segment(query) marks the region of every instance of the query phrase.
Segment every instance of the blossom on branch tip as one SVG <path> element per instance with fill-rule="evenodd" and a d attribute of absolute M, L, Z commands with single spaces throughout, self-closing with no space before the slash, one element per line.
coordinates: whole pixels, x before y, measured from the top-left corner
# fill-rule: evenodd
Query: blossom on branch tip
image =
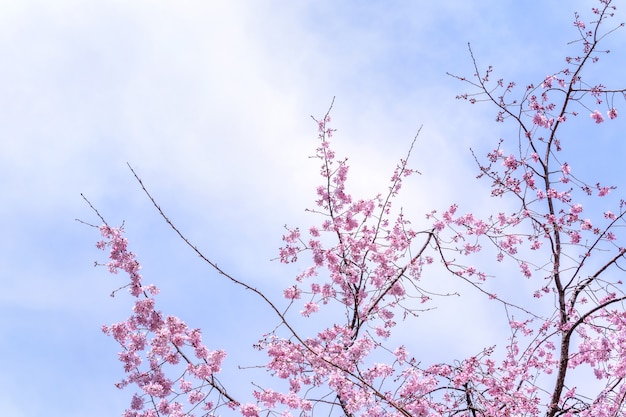
<path fill-rule="evenodd" d="M 305 309 L 301 311 L 302 316 L 308 317 L 313 313 L 317 312 L 319 310 L 319 306 L 314 302 L 310 301 L 305 304 L 304 308 Z"/>
<path fill-rule="evenodd" d="M 539 126 L 549 129 L 552 125 L 554 121 L 554 119 L 552 118 L 548 119 L 545 115 L 540 113 L 541 112 L 537 112 L 533 118 L 533 123 Z"/>
<path fill-rule="evenodd" d="M 579 203 L 572 205 L 570 208 L 570 213 L 577 215 L 578 214 L 582 213 L 583 210 L 583 206 L 580 204 Z"/>
<path fill-rule="evenodd" d="M 284 297 L 292 300 L 299 299 L 301 294 L 301 290 L 296 286 L 295 285 L 288 288 L 283 291 Z"/>
<path fill-rule="evenodd" d="M 593 120 L 594 118 L 595 123 L 598 124 L 604 122 L 604 118 L 601 113 L 597 110 L 593 110 L 595 111 L 590 114 L 590 116 Z"/>
<path fill-rule="evenodd" d="M 556 76 L 552 75 L 551 76 L 547 76 L 541 86 L 545 89 L 546 88 L 551 88 L 552 86 L 552 81 L 556 79 Z"/>
<path fill-rule="evenodd" d="M 573 244 L 578 244 L 580 241 L 581 237 L 579 232 L 575 231 L 570 231 L 569 234 L 570 238 L 570 242 Z"/>
<path fill-rule="evenodd" d="M 593 226 L 590 219 L 584 219 L 581 223 L 581 229 L 584 230 L 590 230 L 594 227 Z"/>
<path fill-rule="evenodd" d="M 242 405 L 240 409 L 241 414 L 245 417 L 258 417 L 260 409 L 259 407 L 253 404 L 245 404 L 247 405 Z"/>

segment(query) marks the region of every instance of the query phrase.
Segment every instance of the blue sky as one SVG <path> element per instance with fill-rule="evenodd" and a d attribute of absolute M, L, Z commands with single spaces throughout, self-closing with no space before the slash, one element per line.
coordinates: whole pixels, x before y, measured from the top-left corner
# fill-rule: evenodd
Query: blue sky
<path fill-rule="evenodd" d="M 594 1 L 531 0 L 523 2 L 442 0 L 437 2 L 225 0 L 197 1 L 58 1 L 4 0 L 0 6 L 0 268 L 0 408 L 5 416 L 112 416 L 125 410 L 129 393 L 120 393 L 112 384 L 121 377 L 116 345 L 99 331 L 101 325 L 123 319 L 129 313 L 130 299 L 107 296 L 123 282 L 92 265 L 105 256 L 94 248 L 98 232 L 73 220 L 98 221 L 80 196 L 83 192 L 112 224 L 125 223 L 128 237 L 143 266 L 144 279 L 162 288 L 161 307 L 204 329 L 209 347 L 229 349 L 234 364 L 246 362 L 246 348 L 274 323 L 250 295 L 223 283 L 178 240 L 150 206 L 125 164 L 129 161 L 173 220 L 205 253 L 229 271 L 278 296 L 296 270 L 268 261 L 277 255 L 284 224 L 306 226 L 315 220 L 303 211 L 312 205 L 318 177 L 318 162 L 309 158 L 316 146 L 316 128 L 309 115 L 321 116 L 336 96 L 332 115 L 338 153 L 351 157 L 351 184 L 355 195 L 372 196 L 386 189 L 386 182 L 420 126 L 424 126 L 412 162 L 424 175 L 408 181 L 401 202 L 412 218 L 421 220 L 426 212 L 458 201 L 464 211 L 484 209 L 489 185 L 472 180 L 477 171 L 468 148 L 486 149 L 512 130 L 494 123 L 495 110 L 488 106 L 471 106 L 454 98 L 467 88 L 444 73 L 472 74 L 466 43 L 470 41 L 481 66 L 494 65 L 497 76 L 523 84 L 540 82 L 544 76 L 562 68 L 567 42 L 575 38 L 573 11 L 586 15 Z M 616 176 L 610 167 L 623 159 L 623 117 L 600 129 L 590 123 L 581 123 L 581 144 L 571 156 L 584 157 L 594 172 Z M 499 335 L 489 325 L 471 329 L 459 325 L 448 335 L 436 332 L 443 322 L 457 319 L 458 305 L 433 314 L 420 334 L 427 352 L 445 348 L 454 353 L 459 338 L 472 347 Z M 608 41 L 615 53 L 599 66 L 618 85 L 626 63 L 626 32 L 620 30 Z M 489 313 L 478 308 L 475 317 L 486 319 Z M 592 145 L 599 156 L 587 156 Z M 241 390 L 251 388 L 244 377 Z"/>

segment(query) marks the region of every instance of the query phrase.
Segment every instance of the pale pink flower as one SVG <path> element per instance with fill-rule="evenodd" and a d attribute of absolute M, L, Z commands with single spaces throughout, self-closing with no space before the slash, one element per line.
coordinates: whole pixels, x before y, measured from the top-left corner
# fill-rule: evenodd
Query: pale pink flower
<path fill-rule="evenodd" d="M 311 314 L 316 312 L 319 310 L 319 306 L 314 302 L 311 301 L 306 303 L 303 310 L 301 312 L 302 315 L 306 317 L 310 316 Z"/>
<path fill-rule="evenodd" d="M 582 205 L 577 203 L 577 204 L 572 205 L 572 206 L 570 209 L 570 213 L 575 214 L 579 214 L 583 211 L 583 207 Z"/>
<path fill-rule="evenodd" d="M 518 161 L 516 159 L 513 155 L 511 155 L 506 158 L 505 158 L 502 165 L 510 169 L 516 169 L 519 165 Z"/>
<path fill-rule="evenodd" d="M 298 299 L 299 299 L 301 294 L 301 290 L 294 285 L 294 286 L 288 288 L 283 291 L 283 294 L 285 298 L 293 300 Z"/>
<path fill-rule="evenodd" d="M 189 394 L 188 399 L 191 404 L 195 404 L 203 400 L 206 396 L 202 391 L 198 390 L 195 390 L 190 393 Z"/>
<path fill-rule="evenodd" d="M 616 109 L 615 108 L 611 108 L 607 113 L 608 116 L 611 120 L 616 118 L 618 115 L 618 113 Z"/>
<path fill-rule="evenodd" d="M 576 244 L 578 244 L 580 241 L 581 236 L 580 235 L 577 231 L 571 231 L 570 233 L 569 231 L 570 239 L 571 243 Z"/>
<path fill-rule="evenodd" d="M 393 352 L 399 362 L 402 364 L 407 361 L 408 355 L 408 353 L 405 347 L 406 346 L 400 346 Z"/>
<path fill-rule="evenodd" d="M 375 329 L 377 336 L 384 338 L 388 338 L 390 336 L 390 332 L 389 330 L 379 326 Z"/>
<path fill-rule="evenodd" d="M 258 406 L 251 404 L 245 404 L 247 405 L 242 405 L 240 409 L 241 414 L 246 417 L 258 417 L 258 414 L 260 410 Z"/>
<path fill-rule="evenodd" d="M 139 395 L 135 393 L 132 398 L 131 401 L 131 409 L 134 410 L 139 410 L 143 409 L 144 405 L 144 401 L 143 400 Z"/>
<path fill-rule="evenodd" d="M 552 86 L 552 81 L 556 79 L 557 78 L 553 75 L 549 75 L 551 76 L 547 76 L 542 84 L 542 88 L 551 88 Z"/>
<path fill-rule="evenodd" d="M 182 392 L 187 393 L 192 390 L 192 382 L 187 380 L 181 379 L 179 383 L 180 388 Z"/>
<path fill-rule="evenodd" d="M 544 115 L 538 112 L 533 118 L 533 123 L 545 128 L 550 128 L 550 127 L 554 121 L 554 119 L 549 119 Z"/>
<path fill-rule="evenodd" d="M 590 115 L 591 118 L 595 120 L 596 124 L 599 124 L 603 122 L 604 121 L 604 117 L 602 115 L 598 110 L 594 110 Z"/>

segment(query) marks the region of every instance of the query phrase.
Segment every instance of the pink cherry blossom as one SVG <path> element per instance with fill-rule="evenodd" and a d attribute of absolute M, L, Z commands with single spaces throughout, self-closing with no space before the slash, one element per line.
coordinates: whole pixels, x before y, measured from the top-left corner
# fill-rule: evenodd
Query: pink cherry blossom
<path fill-rule="evenodd" d="M 596 124 L 600 124 L 600 123 L 604 122 L 604 118 L 601 113 L 597 110 L 593 111 L 590 116 L 596 123 Z"/>

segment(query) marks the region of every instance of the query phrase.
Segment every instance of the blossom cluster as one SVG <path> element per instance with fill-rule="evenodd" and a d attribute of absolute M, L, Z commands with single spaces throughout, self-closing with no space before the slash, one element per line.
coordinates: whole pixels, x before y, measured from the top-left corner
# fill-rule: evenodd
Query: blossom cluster
<path fill-rule="evenodd" d="M 218 398 L 217 402 L 209 395 L 211 388 L 215 389 L 215 375 L 219 373 L 226 354 L 220 350 L 211 351 L 203 344 L 200 330 L 190 328 L 176 316 L 166 316 L 155 308 L 155 297 L 160 292 L 155 285 L 143 285 L 139 264 L 134 253 L 128 250 L 128 241 L 123 235 L 123 229 L 111 227 L 105 224 L 99 228 L 103 239 L 96 244 L 98 248 L 104 250 L 108 247 L 110 261 L 106 264 L 110 272 L 116 274 L 121 270 L 128 274 L 130 281 L 128 286 L 130 294 L 135 298 L 133 313 L 127 320 L 107 326 L 103 326 L 102 331 L 116 340 L 123 350 L 118 354 L 127 377 L 116 384 L 121 389 L 132 383 L 139 388 L 139 392 L 134 394 L 130 408 L 124 413 L 124 417 L 150 417 L 158 415 L 165 415 L 174 417 L 193 416 L 189 409 L 200 409 L 207 413 L 212 412 L 222 399 Z M 169 364 L 172 372 L 179 372 L 175 379 L 168 375 L 164 367 Z M 237 405 L 230 400 L 227 405 L 233 408 Z"/>

